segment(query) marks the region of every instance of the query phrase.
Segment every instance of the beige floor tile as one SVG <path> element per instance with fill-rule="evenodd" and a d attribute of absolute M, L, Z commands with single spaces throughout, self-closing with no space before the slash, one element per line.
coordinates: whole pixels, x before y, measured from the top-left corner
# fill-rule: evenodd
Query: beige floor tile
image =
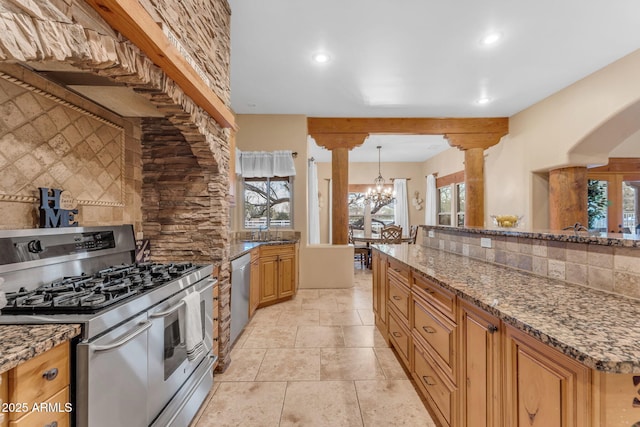
<path fill-rule="evenodd" d="M 286 382 L 226 382 L 221 384 L 204 411 L 195 427 L 249 426 L 256 427 L 271 427 L 278 426 L 285 396 Z"/>
<path fill-rule="evenodd" d="M 310 382 L 288 382 L 282 416 L 279 426 L 320 427 L 359 427 L 363 425 L 353 381 L 332 381 Z"/>
<path fill-rule="evenodd" d="M 380 365 L 381 366 L 386 378 L 390 380 L 400 380 L 409 379 L 401 364 L 397 358 L 394 352 L 391 348 L 375 348 L 374 350 Z"/>
<path fill-rule="evenodd" d="M 296 348 L 294 349 L 270 349 L 267 351 L 256 378 L 257 381 L 294 381 L 311 380 L 316 381 L 320 380 L 320 348 Z"/>
<path fill-rule="evenodd" d="M 359 309 L 357 310 L 363 324 L 364 325 L 374 325 L 375 323 L 375 319 L 373 310 L 372 310 L 370 306 L 368 309 Z"/>
<path fill-rule="evenodd" d="M 354 295 L 350 296 L 337 296 L 336 301 L 339 307 L 344 306 L 348 307 L 351 309 L 367 309 L 372 308 L 373 304 L 371 295 L 367 296 L 359 295 L 359 292 Z"/>
<path fill-rule="evenodd" d="M 314 298 L 314 299 L 319 297 L 319 290 L 317 289 L 299 289 L 297 293 L 297 298 Z"/>
<path fill-rule="evenodd" d="M 337 303 L 335 297 L 321 297 L 319 298 L 303 298 L 301 306 L 302 310 L 315 309 L 322 311 L 338 311 Z"/>
<path fill-rule="evenodd" d="M 341 311 L 337 312 L 325 311 L 320 312 L 319 317 L 319 324 L 323 326 L 330 326 L 353 325 L 362 325 L 362 322 L 356 310 L 349 310 L 347 311 Z"/>
<path fill-rule="evenodd" d="M 235 348 L 231 353 L 231 362 L 224 373 L 216 373 L 214 377 L 214 381 L 222 382 L 229 381 L 254 381 L 264 357 L 266 349 L 257 349 Z"/>
<path fill-rule="evenodd" d="M 315 325 L 319 325 L 319 310 L 315 310 L 308 310 L 288 311 L 282 312 L 276 324 L 279 325 L 286 326 Z"/>
<path fill-rule="evenodd" d="M 345 341 L 345 347 L 387 347 L 389 346 L 375 326 L 366 325 L 368 326 L 343 326 L 343 330 Z"/>
<path fill-rule="evenodd" d="M 243 345 L 243 348 L 273 348 L 294 347 L 296 339 L 297 326 L 264 326 L 255 326 L 247 338 Z"/>
<path fill-rule="evenodd" d="M 314 347 L 344 347 L 344 337 L 342 327 L 338 326 L 299 326 L 295 341 L 295 347 L 305 347 L 309 348 Z"/>
<path fill-rule="evenodd" d="M 409 380 L 386 380 L 384 381 L 355 381 L 358 398 L 365 427 L 409 426 L 414 427 L 436 427 Z"/>
<path fill-rule="evenodd" d="M 376 379 L 386 379 L 383 372 L 372 348 L 323 348 L 321 351 L 321 365 L 320 376 L 321 380 L 353 380 Z"/>
<path fill-rule="evenodd" d="M 262 325 L 267 324 L 275 324 L 283 311 L 279 309 L 271 309 L 271 307 L 267 307 L 265 308 L 257 310 L 252 318 L 249 323 L 250 326 Z"/>

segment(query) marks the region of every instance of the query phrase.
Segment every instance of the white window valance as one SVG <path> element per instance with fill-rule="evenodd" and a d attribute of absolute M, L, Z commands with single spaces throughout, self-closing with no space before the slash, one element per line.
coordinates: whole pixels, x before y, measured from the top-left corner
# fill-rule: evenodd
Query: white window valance
<path fill-rule="evenodd" d="M 247 178 L 270 178 L 275 176 L 280 177 L 295 176 L 296 174 L 292 153 L 290 150 L 282 150 L 280 151 L 267 152 L 265 151 L 242 151 L 240 154 L 240 168 L 242 177 Z"/>

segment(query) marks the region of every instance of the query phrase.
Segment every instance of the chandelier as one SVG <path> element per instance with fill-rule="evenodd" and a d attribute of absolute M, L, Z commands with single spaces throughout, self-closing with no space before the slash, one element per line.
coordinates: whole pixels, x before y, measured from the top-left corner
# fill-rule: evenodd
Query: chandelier
<path fill-rule="evenodd" d="M 377 146 L 379 157 L 378 166 L 379 172 L 378 176 L 374 181 L 374 188 L 369 188 L 365 196 L 364 201 L 368 202 L 372 205 L 388 204 L 395 199 L 395 192 L 388 188 L 384 188 L 385 183 L 385 179 L 382 177 L 380 169 L 380 160 L 381 146 Z"/>

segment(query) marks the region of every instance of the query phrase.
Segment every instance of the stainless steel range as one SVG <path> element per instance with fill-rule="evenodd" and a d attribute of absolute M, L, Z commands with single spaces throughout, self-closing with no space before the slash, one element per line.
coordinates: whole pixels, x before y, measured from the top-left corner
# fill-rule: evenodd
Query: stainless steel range
<path fill-rule="evenodd" d="M 75 346 L 73 390 L 75 426 L 79 427 L 128 426 L 133 427 L 188 426 L 213 384 L 212 368 L 216 358 L 212 353 L 213 291 L 216 281 L 211 276 L 212 266 L 187 263 L 158 264 L 154 263 L 134 263 L 135 242 L 132 225 L 125 226 L 0 231 L 0 277 L 5 279 L 3 289 L 7 294 L 8 305 L 0 311 L 0 324 L 77 323 L 82 324 L 82 336 Z M 186 336 L 203 338 L 196 351 L 188 352 Z M 187 310 L 199 312 L 199 322 L 187 322 Z"/>

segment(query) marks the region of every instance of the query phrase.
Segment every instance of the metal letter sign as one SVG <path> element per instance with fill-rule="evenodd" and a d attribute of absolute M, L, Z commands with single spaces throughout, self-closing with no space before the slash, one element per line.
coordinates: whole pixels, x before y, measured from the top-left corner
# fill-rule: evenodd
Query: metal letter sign
<path fill-rule="evenodd" d="M 55 228 L 77 226 L 78 222 L 73 220 L 78 213 L 77 209 L 68 210 L 61 208 L 60 201 L 62 190 L 58 189 L 51 189 L 52 194 L 50 194 L 50 189 L 39 187 L 40 193 L 40 228 Z"/>

